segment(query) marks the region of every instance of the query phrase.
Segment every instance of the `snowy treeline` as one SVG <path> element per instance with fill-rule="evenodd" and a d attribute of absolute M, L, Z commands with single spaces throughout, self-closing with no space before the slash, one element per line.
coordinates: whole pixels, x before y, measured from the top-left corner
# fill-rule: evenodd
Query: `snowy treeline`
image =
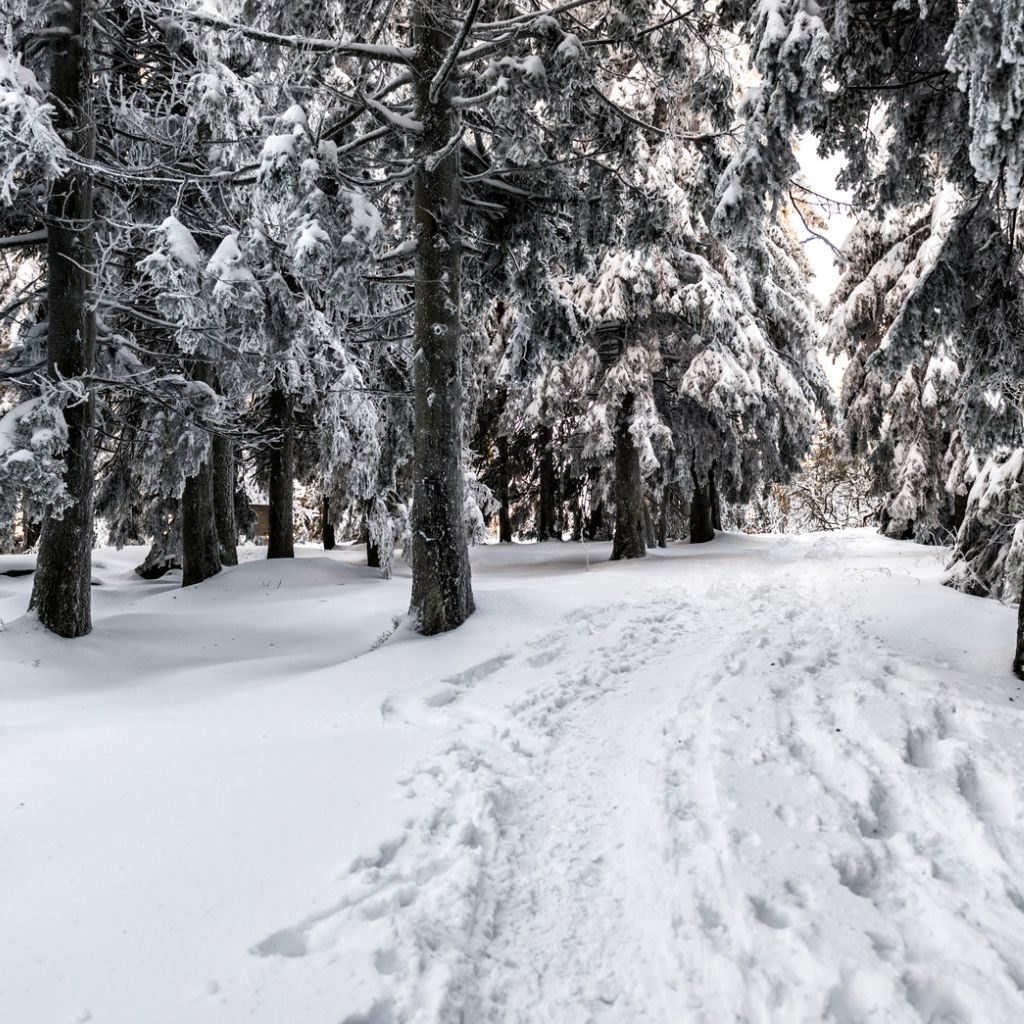
<path fill-rule="evenodd" d="M 1024 168 L 1024 44 L 1021 0 L 872 7 L 776 0 L 681 8 L 661 0 L 521 4 L 487 0 L 271 4 L 260 0 L 7 2 L 0 48 L 0 195 L 4 259 L 0 370 L 0 532 L 40 548 L 32 604 L 43 624 L 66 637 L 89 632 L 90 553 L 97 522 L 116 543 L 149 543 L 144 573 L 179 565 L 189 586 L 233 563 L 252 487 L 267 493 L 269 557 L 292 556 L 297 486 L 316 505 L 325 543 L 358 538 L 386 576 L 398 552 L 413 565 L 412 623 L 427 635 L 457 627 L 474 609 L 467 548 L 495 521 L 499 538 L 611 537 L 613 558 L 637 558 L 671 538 L 710 540 L 726 506 L 760 500 L 799 470 L 824 417 L 835 416 L 846 452 L 868 460 L 886 534 L 938 541 L 958 525 L 957 576 L 1002 595 L 1017 562 L 1022 302 L 1017 214 Z M 857 219 L 823 343 L 850 358 L 837 408 L 817 358 L 823 335 L 803 248 L 821 198 L 799 182 L 793 143 L 802 132 L 843 156 Z"/>

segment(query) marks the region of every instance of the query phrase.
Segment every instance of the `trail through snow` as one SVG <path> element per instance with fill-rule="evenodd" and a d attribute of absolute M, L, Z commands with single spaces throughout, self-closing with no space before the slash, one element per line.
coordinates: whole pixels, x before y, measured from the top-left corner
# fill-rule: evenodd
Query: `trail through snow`
<path fill-rule="evenodd" d="M 1011 769 L 982 742 L 987 714 L 936 685 L 932 673 L 891 653 L 823 589 L 784 576 L 769 583 L 739 573 L 694 595 L 663 584 L 642 601 L 579 611 L 536 642 L 445 680 L 435 693 L 384 706 L 381 714 L 416 723 L 443 716 L 455 725 L 454 740 L 403 782 L 410 796 L 431 793 L 434 808 L 350 871 L 330 905 L 256 945 L 260 956 L 322 956 L 358 981 L 363 1000 L 345 1024 L 408 1022 L 723 1022 L 1012 1021 L 1024 1018 L 1024 901 L 1014 882 L 1024 878 L 1016 790 Z M 532 676 L 527 694 L 501 709 L 502 676 Z"/>
<path fill-rule="evenodd" d="M 15 1024 L 693 1024 L 1016 1024 L 1024 1020 L 1024 698 L 1008 667 L 1015 611 L 939 587 L 942 554 L 857 531 L 838 536 L 758 538 L 723 535 L 707 546 L 675 545 L 636 564 L 607 563 L 607 546 L 507 545 L 473 552 L 478 613 L 458 632 L 425 641 L 389 624 L 408 605 L 408 575 L 385 584 L 361 564 L 355 549 L 270 564 L 243 548 L 243 564 L 196 588 L 143 583 L 130 571 L 143 552 L 99 552 L 93 635 L 69 645 L 21 618 L 32 579 L 5 577 L 0 589 L 0 1022 Z"/>

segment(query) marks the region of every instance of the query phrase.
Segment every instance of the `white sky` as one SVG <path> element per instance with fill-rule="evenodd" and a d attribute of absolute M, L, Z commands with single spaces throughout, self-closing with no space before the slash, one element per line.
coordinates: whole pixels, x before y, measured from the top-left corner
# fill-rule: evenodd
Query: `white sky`
<path fill-rule="evenodd" d="M 820 194 L 846 202 L 850 201 L 850 194 L 836 186 L 836 178 L 844 163 L 843 157 L 835 155 L 823 160 L 817 153 L 817 138 L 808 135 L 798 142 L 796 152 L 807 186 Z M 835 263 L 834 253 L 824 241 L 809 236 L 804 248 L 815 274 L 812 291 L 822 304 L 826 304 L 840 276 L 840 272 Z M 828 219 L 828 225 L 823 232 L 834 245 L 841 247 L 853 225 L 853 219 L 847 210 L 838 211 L 821 209 L 820 213 Z"/>
<path fill-rule="evenodd" d="M 848 202 L 851 195 L 836 186 L 836 178 L 844 163 L 843 158 L 836 154 L 824 160 L 817 155 L 817 138 L 808 135 L 797 143 L 796 153 L 807 187 L 827 197 Z M 807 234 L 799 223 L 797 227 L 805 241 L 804 248 L 814 274 L 811 290 L 821 305 L 825 307 L 840 277 L 840 270 L 835 261 L 835 254 L 826 242 Z M 826 236 L 833 245 L 841 247 L 855 222 L 848 209 L 830 210 L 822 208 L 818 211 L 827 221 L 827 227 L 819 232 Z M 834 389 L 838 389 L 847 360 L 844 356 L 834 362 L 822 350 L 819 354 L 827 376 Z"/>

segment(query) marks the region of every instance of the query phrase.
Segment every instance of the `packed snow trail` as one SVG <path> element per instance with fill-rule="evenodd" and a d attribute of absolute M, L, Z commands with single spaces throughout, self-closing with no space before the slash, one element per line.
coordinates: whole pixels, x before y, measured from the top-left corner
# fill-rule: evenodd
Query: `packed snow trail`
<path fill-rule="evenodd" d="M 432 794 L 433 810 L 352 868 L 326 906 L 255 944 L 258 957 L 320 957 L 323 971 L 343 970 L 351 976 L 351 1004 L 339 1016 L 347 1024 L 650 1022 L 1008 1022 L 1024 1020 L 1024 867 L 1014 771 L 980 735 L 990 713 L 950 694 L 927 667 L 900 659 L 848 612 L 818 575 L 780 573 L 770 580 L 738 573 L 695 594 L 663 582 L 643 600 L 580 611 L 525 650 L 504 653 L 441 683 L 431 695 L 384 703 L 386 720 L 446 724 L 456 738 L 403 783 L 410 797 Z M 502 708 L 503 680 L 532 675 L 527 695 Z"/>
<path fill-rule="evenodd" d="M 94 633 L 70 645 L 23 618 L 31 577 L 0 581 L 0 962 L 0 1021 L 16 1024 L 581 1024 L 921 1024 L 1017 1024 L 1024 1019 L 1024 690 L 1009 671 L 1016 611 L 939 586 L 944 553 L 859 532 L 800 538 L 721 535 L 709 546 L 672 545 L 637 563 L 608 563 L 606 546 L 554 544 L 495 546 L 473 552 L 478 611 L 459 631 L 427 640 L 391 626 L 408 604 L 408 575 L 382 582 L 351 548 L 265 563 L 258 549 L 242 549 L 243 564 L 194 589 L 140 581 L 132 571 L 143 550 L 98 553 Z"/>

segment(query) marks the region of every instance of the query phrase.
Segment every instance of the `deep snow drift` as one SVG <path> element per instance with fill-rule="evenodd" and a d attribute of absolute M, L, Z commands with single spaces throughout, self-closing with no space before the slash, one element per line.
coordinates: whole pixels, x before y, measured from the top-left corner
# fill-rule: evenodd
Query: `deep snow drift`
<path fill-rule="evenodd" d="M 245 564 L 189 591 L 133 577 L 141 551 L 96 552 L 95 633 L 81 641 L 56 640 L 22 617 L 31 579 L 0 578 L 0 1021 L 12 1024 L 236 1024 L 691 1022 L 1006 1022 L 1024 1021 L 1024 696 L 1009 671 L 1015 612 L 938 586 L 941 553 L 859 532 L 800 538 L 720 536 L 711 546 L 676 546 L 638 563 L 607 564 L 607 545 L 536 544 L 474 551 L 478 613 L 457 633 L 425 641 L 391 625 L 408 603 L 408 579 L 381 582 L 353 550 L 270 563 L 244 548 Z M 0 573 L 27 561 L 1 558 Z"/>

